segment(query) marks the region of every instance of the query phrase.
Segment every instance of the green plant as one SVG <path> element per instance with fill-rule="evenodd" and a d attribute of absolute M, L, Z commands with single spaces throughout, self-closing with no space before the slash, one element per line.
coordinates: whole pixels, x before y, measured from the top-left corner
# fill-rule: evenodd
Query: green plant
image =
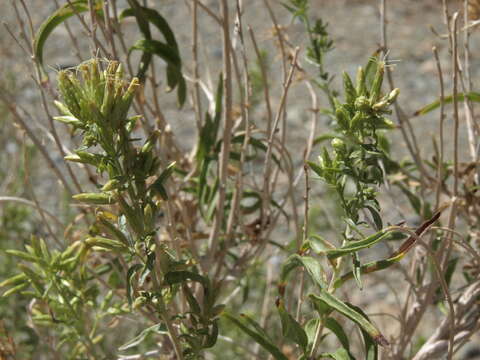
<path fill-rule="evenodd" d="M 445 109 L 451 104 L 455 115 L 453 158 L 449 160 L 444 138 L 434 139 L 434 156 L 424 158 L 394 85 L 385 42 L 358 72 L 355 82 L 344 72 L 342 92 L 333 90 L 336 68 L 327 66 L 335 31 L 322 20 L 311 20 L 311 7 L 307 0 L 292 0 L 278 8 L 299 21 L 308 41 L 304 50 L 292 42 L 269 1 L 261 3 L 273 24 L 274 38 L 257 43 L 257 29 L 246 29 L 243 3 L 220 0 L 218 9 L 196 0 L 185 3 L 191 22 L 191 58 L 184 56 L 185 47 L 176 23 L 162 15 L 165 5 L 129 0 L 123 9 L 120 1 L 64 1 L 35 31 L 29 6 L 22 0 L 12 2 L 18 22 L 32 24 L 17 42 L 31 54 L 47 127 L 30 115 L 28 104 L 1 85 L 0 100 L 35 147 L 35 158 L 42 157 L 48 165 L 39 178 L 49 190 L 28 192 L 33 201 L 13 196 L 2 198 L 35 208 L 42 222 L 30 219 L 35 212 L 11 204 L 1 209 L 9 222 L 0 233 L 9 263 L 18 262 L 18 273 L 2 268 L 2 306 L 20 308 L 21 319 L 28 318 L 30 345 L 16 356 L 79 359 L 135 359 L 152 357 L 170 359 L 346 359 L 411 358 L 423 360 L 446 349 L 450 360 L 478 327 L 478 214 L 476 154 L 470 150 L 471 161 L 463 167 L 459 143 L 459 102 L 469 110 L 478 99 L 466 75 L 462 90 L 453 87 L 451 96 L 445 96 L 416 112 L 428 116 L 440 108 L 442 132 Z M 80 63 L 50 76 L 47 49 L 58 26 L 65 26 Z M 202 15 L 219 29 L 213 42 L 221 44 L 221 70 L 201 57 Z M 310 127 L 303 152 L 292 146 L 290 127 L 300 106 L 309 109 Z M 5 336 L 0 341 L 0 355 L 12 356 L 11 344 L 25 345 L 21 333 L 7 318 Z M 396 308 L 383 315 L 385 300 L 378 294 L 378 286 L 384 286 L 388 295 L 405 292 Z M 453 16 L 449 30 L 454 80 L 459 77 Z M 399 159 L 396 140 L 390 144 L 390 134 L 401 131 L 409 152 L 407 159 Z M 472 112 L 468 118 L 469 150 L 475 149 L 477 130 Z M 438 318 L 438 331 L 430 334 L 421 324 L 429 312 Z M 67 194 L 73 205 L 67 209 L 50 206 Z M 27 160 L 16 177 L 30 179 L 32 166 Z M 397 213 L 415 227 L 391 225 Z M 317 126 L 324 117 L 329 130 L 317 136 Z M 139 31 L 141 40 L 128 42 L 137 35 L 125 34 L 129 27 Z M 158 91 L 164 83 L 168 92 L 176 89 L 174 99 Z M 310 95 L 311 107 L 302 101 L 304 85 Z M 99 55 L 92 57 L 83 47 L 95 48 Z M 52 154 L 60 154 L 67 162 L 60 164 Z M 58 195 L 49 188 L 60 182 Z M 415 218 L 402 215 L 410 207 Z M 382 2 L 384 30 L 386 0 Z M 303 61 L 314 65 L 312 73 Z M 188 132 L 177 129 L 186 123 Z M 309 161 L 315 152 L 319 161 Z"/>

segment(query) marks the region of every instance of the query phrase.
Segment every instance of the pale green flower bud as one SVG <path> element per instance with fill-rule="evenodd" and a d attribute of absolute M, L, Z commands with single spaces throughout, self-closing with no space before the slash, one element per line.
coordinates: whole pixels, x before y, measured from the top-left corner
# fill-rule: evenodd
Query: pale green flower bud
<path fill-rule="evenodd" d="M 384 62 L 379 61 L 377 65 L 377 69 L 372 85 L 370 93 L 370 101 L 371 103 L 375 103 L 379 98 L 383 81 L 384 73 L 384 66 L 385 66 Z"/>
<path fill-rule="evenodd" d="M 359 96 L 355 101 L 355 108 L 358 110 L 366 112 L 366 111 L 370 110 L 370 104 L 368 100 L 365 96 Z"/>
<path fill-rule="evenodd" d="M 113 195 L 108 193 L 79 193 L 81 194 L 73 195 L 72 198 L 74 199 L 81 202 L 89 204 L 106 205 L 114 204 L 116 201 Z"/>
<path fill-rule="evenodd" d="M 344 72 L 343 73 L 343 81 L 345 93 L 346 101 L 346 103 L 351 104 L 353 104 L 357 96 L 357 92 L 348 73 Z"/>
<path fill-rule="evenodd" d="M 337 138 L 334 138 L 331 142 L 332 147 L 336 150 L 337 153 L 342 153 L 346 150 L 346 146 L 345 142 L 341 139 Z"/>

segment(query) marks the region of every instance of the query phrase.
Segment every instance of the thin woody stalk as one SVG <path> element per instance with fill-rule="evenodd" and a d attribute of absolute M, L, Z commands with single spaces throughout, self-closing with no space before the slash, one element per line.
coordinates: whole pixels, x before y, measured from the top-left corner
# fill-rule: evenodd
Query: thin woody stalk
<path fill-rule="evenodd" d="M 231 133 L 233 125 L 233 119 L 232 106 L 233 100 L 232 95 L 232 82 L 231 53 L 230 40 L 229 9 L 227 0 L 220 0 L 222 16 L 223 61 L 223 84 L 225 97 L 223 110 L 224 120 L 223 138 L 220 156 L 219 174 L 219 183 L 218 198 L 213 226 L 208 239 L 209 251 L 209 257 L 206 263 L 211 263 L 216 254 L 219 242 L 219 236 L 220 230 L 224 216 L 225 201 L 227 188 L 228 165 L 230 153 Z"/>

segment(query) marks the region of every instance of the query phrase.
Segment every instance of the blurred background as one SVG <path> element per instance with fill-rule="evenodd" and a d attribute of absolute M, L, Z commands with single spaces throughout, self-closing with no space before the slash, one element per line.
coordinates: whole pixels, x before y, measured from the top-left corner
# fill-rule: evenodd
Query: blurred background
<path fill-rule="evenodd" d="M 423 116 L 412 117 L 415 111 L 439 97 L 439 79 L 432 48 L 437 47 L 445 73 L 449 75 L 450 57 L 443 15 L 440 0 L 393 0 L 388 2 L 386 18 L 389 58 L 396 87 L 400 88 L 399 103 L 411 121 L 420 149 L 423 153 L 432 153 L 432 139 L 437 137 L 439 117 L 436 111 Z M 42 156 L 16 124 L 15 119 L 4 103 L 0 102 L 0 280 L 15 274 L 15 261 L 1 252 L 6 249 L 19 248 L 32 234 L 47 235 L 44 221 L 30 204 L 11 201 L 11 197 L 22 198 L 39 203 L 66 224 L 77 215 L 52 170 L 47 166 Z M 27 0 L 33 24 L 17 13 L 9 0 L 3 0 L 0 16 L 3 27 L 0 38 L 0 85 L 9 92 L 7 96 L 50 153 L 53 160 L 66 174 L 63 159 L 55 148 L 52 138 L 48 131 L 49 123 L 38 88 L 49 85 L 36 83 L 35 72 L 28 54 L 17 41 L 22 38 L 22 27 L 28 34 L 31 25 L 35 30 L 55 10 L 60 0 Z M 353 78 L 358 66 L 366 64 L 370 56 L 382 46 L 380 0 L 311 0 L 311 15 L 328 23 L 328 30 L 334 42 L 334 49 L 325 57 L 325 69 L 335 76 L 331 87 L 341 89 L 341 71 L 347 71 Z M 77 19 L 73 18 L 67 21 L 69 27 L 59 27 L 53 33 L 45 49 L 44 58 L 50 76 L 54 77 L 57 69 L 73 66 L 95 54 Z M 260 0 L 243 0 L 243 23 L 254 30 L 271 78 L 279 84 L 273 89 L 273 99 L 278 103 L 282 84 L 276 76 L 281 65 L 275 35 L 266 9 L 259 5 Z M 286 137 L 297 166 L 301 163 L 305 140 L 309 136 L 311 107 L 310 95 L 303 85 L 293 83 L 288 101 L 288 122 L 290 129 Z M 14 298 L 0 298 L 0 320 L 14 338 L 24 358 L 35 358 L 32 352 L 41 345 L 31 328 L 23 310 L 29 303 L 19 295 Z M 211 90 L 215 87 L 222 59 L 221 38 L 216 24 L 207 16 L 201 16 L 199 20 L 201 53 L 199 54 L 202 79 Z M 191 26 L 184 19 L 189 17 L 190 0 L 159 0 L 146 2 L 161 12 L 168 20 L 176 35 L 185 65 L 185 74 L 191 74 Z M 364 309 L 380 314 L 397 310 L 398 303 L 389 285 L 403 281 L 398 273 L 387 274 L 388 281 L 378 279 L 383 273 L 369 279 L 369 293 L 344 291 L 345 298 L 354 297 L 356 303 Z M 193 140 L 196 133 L 194 113 L 189 102 L 181 110 L 177 109 L 175 94 L 166 94 L 158 100 L 163 111 L 182 147 L 189 150 L 193 148 Z M 291 16 L 282 6 L 280 0 L 272 0 L 271 4 L 279 24 L 286 32 L 288 41 L 294 46 L 305 47 L 305 33 L 302 25 L 291 20 Z M 311 196 L 326 202 L 321 206 L 311 205 L 312 223 L 319 232 L 330 231 L 325 223 L 337 221 L 328 217 L 335 217 L 335 204 L 320 186 Z M 382 198 L 385 218 L 393 223 L 404 220 L 413 225 L 419 221 L 411 212 L 407 200 L 397 201 L 394 193 Z M 477 80 L 480 70 L 480 33 L 473 30 L 471 41 L 471 78 Z M 393 131 L 392 138 L 396 159 L 400 160 L 407 154 L 399 131 Z M 457 359 L 480 359 L 477 336 Z M 420 333 L 427 335 L 435 326 L 435 313 L 431 313 L 421 325 Z M 139 37 L 136 24 L 131 19 L 131 27 L 124 27 L 126 43 Z M 396 331 L 390 326 L 388 318 L 371 316 L 387 334 Z M 253 111 L 252 120 L 261 123 L 264 110 L 261 106 Z M 319 136 L 327 127 L 327 117 L 320 117 L 317 131 Z M 71 137 L 67 129 L 58 127 L 67 148 Z M 312 66 L 304 59 L 299 59 L 307 75 L 314 72 Z M 450 1 L 451 12 L 462 9 L 463 1 Z M 214 11 L 218 11 L 218 1 L 205 0 L 204 4 Z M 286 226 L 278 231 L 283 236 L 292 236 L 291 228 Z M 451 134 L 452 120 L 448 115 L 445 134 Z M 445 88 L 451 93 L 451 78 L 445 78 Z M 327 107 L 326 98 L 319 96 L 319 107 Z M 163 75 L 164 64 L 158 60 L 155 65 Z M 126 2 L 117 1 L 119 8 L 126 7 Z M 78 42 L 73 44 L 69 33 L 74 35 Z M 380 298 L 380 306 L 369 307 Z M 138 61 L 137 54 L 132 54 L 132 61 Z M 56 93 L 55 87 L 46 91 Z M 330 216 L 325 208 L 333 210 Z M 89 179 L 80 177 L 87 184 Z"/>

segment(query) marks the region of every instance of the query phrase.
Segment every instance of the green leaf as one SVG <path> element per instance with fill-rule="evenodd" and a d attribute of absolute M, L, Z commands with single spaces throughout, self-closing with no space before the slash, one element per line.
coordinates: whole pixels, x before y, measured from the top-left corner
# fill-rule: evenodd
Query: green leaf
<path fill-rule="evenodd" d="M 144 10 L 145 8 L 140 5 L 137 0 L 127 0 L 131 8 L 132 9 L 127 9 L 127 13 L 131 14 L 128 16 L 135 16 L 137 22 L 140 30 L 144 36 L 148 39 L 150 39 L 151 35 L 148 22 L 147 20 L 146 13 Z M 123 18 L 125 16 L 125 12 L 121 14 Z"/>
<path fill-rule="evenodd" d="M 319 235 L 314 234 L 309 237 L 309 238 L 308 242 L 310 247 L 314 252 L 318 254 L 325 253 L 325 251 L 332 250 L 336 249 L 336 247 L 328 241 Z"/>
<path fill-rule="evenodd" d="M 6 250 L 5 252 L 8 254 L 30 262 L 37 263 L 41 261 L 41 259 L 40 258 L 30 254 L 29 253 L 16 250 Z"/>
<path fill-rule="evenodd" d="M 8 286 L 17 285 L 26 281 L 27 279 L 27 278 L 26 274 L 22 273 L 20 274 L 18 274 L 7 279 L 0 283 L 0 288 Z"/>
<path fill-rule="evenodd" d="M 135 50 L 143 51 L 144 55 L 146 54 L 157 55 L 167 63 L 168 84 L 170 88 L 169 91 L 173 89 L 178 83 L 177 97 L 179 105 L 182 106 L 186 99 L 186 84 L 181 69 L 182 66 L 180 57 L 177 49 L 169 44 L 159 41 L 151 39 L 143 39 L 138 41 L 129 49 L 129 53 Z"/>
<path fill-rule="evenodd" d="M 42 284 L 43 280 L 38 271 L 39 270 L 35 271 L 29 267 L 24 264 L 21 263 L 17 264 L 18 268 L 23 272 L 23 274 L 27 276 L 31 282 L 33 286 L 38 292 L 39 294 L 43 294 L 44 290 L 44 288 Z M 0 286 L 1 288 L 1 283 Z"/>
<path fill-rule="evenodd" d="M 248 142 L 251 146 L 264 152 L 267 152 L 268 147 L 262 141 L 266 141 L 266 139 L 259 139 L 252 137 L 250 137 Z M 244 141 L 245 135 L 243 131 L 241 133 L 233 137 L 231 141 L 233 143 L 243 143 Z M 281 170 L 282 166 L 280 161 L 276 155 L 272 153 L 272 158 L 274 162 L 278 165 Z M 221 144 L 221 140 L 220 139 L 219 144 Z M 218 148 L 218 143 L 217 146 Z"/>
<path fill-rule="evenodd" d="M 143 342 L 148 335 L 153 334 L 168 334 L 168 332 L 165 325 L 161 323 L 158 323 L 148 328 L 144 329 L 141 333 L 118 348 L 119 351 L 124 351 L 136 346 Z"/>
<path fill-rule="evenodd" d="M 151 40 L 151 34 L 148 21 L 147 21 L 145 13 L 140 5 L 137 0 L 127 0 L 131 7 L 130 11 L 131 11 L 132 16 L 135 16 L 138 26 L 143 35 L 146 40 Z M 151 62 L 153 53 L 144 51 L 141 57 L 139 65 L 139 69 L 137 73 L 137 77 L 143 82 L 145 78 L 145 74 Z"/>
<path fill-rule="evenodd" d="M 144 37 L 149 40 L 152 38 L 148 26 L 148 22 L 152 23 L 163 35 L 167 44 L 179 52 L 177 43 L 173 32 L 165 18 L 159 14 L 156 10 L 141 6 L 135 1 L 130 9 L 126 9 L 120 14 L 119 19 L 121 20 L 127 17 L 134 16 L 142 22 L 142 26 Z M 178 78 L 172 68 L 167 68 L 167 79 L 169 87 L 173 89 L 178 84 Z"/>
<path fill-rule="evenodd" d="M 212 329 L 211 333 L 209 333 L 205 342 L 203 343 L 202 348 L 204 349 L 213 347 L 215 345 L 218 338 L 219 329 L 218 328 L 218 319 L 214 321 L 212 325 Z"/>
<path fill-rule="evenodd" d="M 173 162 L 166 167 L 155 181 L 155 182 L 150 185 L 150 188 L 157 192 L 162 198 L 162 199 L 167 200 L 168 198 L 168 194 L 164 186 L 164 182 L 170 177 L 175 168 L 176 162 Z"/>
<path fill-rule="evenodd" d="M 440 99 L 431 103 L 416 111 L 412 116 L 417 116 L 424 115 L 440 107 L 441 103 Z M 476 102 L 480 102 L 480 93 L 476 92 L 470 92 L 465 94 L 461 93 L 457 94 L 456 99 L 459 103 L 465 101 L 465 98 L 471 101 Z M 452 103 L 454 99 L 453 95 L 444 97 L 443 102 L 444 104 L 448 104 Z"/>
<path fill-rule="evenodd" d="M 140 39 L 130 48 L 129 52 L 136 50 L 140 50 L 152 54 L 154 54 L 160 57 L 170 65 L 175 66 L 180 72 L 181 64 L 181 60 L 177 50 L 171 46 L 163 42 L 156 40 Z"/>
<path fill-rule="evenodd" d="M 406 187 L 406 186 L 399 182 L 395 182 L 395 186 L 396 184 L 407 197 L 409 201 L 416 213 L 420 216 L 422 215 L 421 210 L 422 212 L 422 203 L 421 199 Z"/>
<path fill-rule="evenodd" d="M 374 325 L 360 314 L 356 311 L 337 298 L 333 295 L 322 289 L 319 295 L 309 294 L 309 298 L 314 304 L 319 301 L 321 301 L 340 313 L 350 319 L 363 329 L 379 344 L 383 346 L 388 345 L 388 342 Z"/>
<path fill-rule="evenodd" d="M 355 358 L 350 354 L 350 346 L 348 338 L 341 325 L 333 318 L 330 317 L 325 320 L 324 326 L 334 333 L 340 342 L 342 346 L 347 352 L 349 356 L 350 357 L 347 358 L 351 360 Z"/>
<path fill-rule="evenodd" d="M 318 328 L 320 325 L 320 319 L 318 318 L 314 318 L 312 319 L 311 319 L 305 324 L 304 329 L 308 339 L 308 343 L 307 347 L 308 351 L 311 351 L 311 349 L 315 340 Z"/>
<path fill-rule="evenodd" d="M 285 282 L 290 272 L 297 267 L 302 266 L 307 270 L 307 272 L 316 285 L 317 285 L 321 288 L 325 289 L 328 287 L 323 278 L 323 270 L 318 260 L 314 258 L 306 256 L 301 256 L 297 254 L 292 254 L 287 260 L 284 264 L 282 268 L 281 277 L 282 282 Z"/>
<path fill-rule="evenodd" d="M 323 168 L 317 164 L 313 162 L 307 161 L 309 162 L 307 162 L 310 168 L 319 176 L 323 178 L 324 174 Z"/>
<path fill-rule="evenodd" d="M 361 330 L 364 341 L 366 355 L 365 360 L 377 360 L 378 358 L 378 346 L 369 334 L 362 329 Z M 366 320 L 369 320 L 369 318 L 363 311 L 363 310 L 356 306 L 349 303 L 345 303 L 354 310 L 361 314 Z"/>
<path fill-rule="evenodd" d="M 174 33 L 165 18 L 159 13 L 155 10 L 147 7 L 142 7 L 143 13 L 148 21 L 154 25 L 162 34 L 169 45 L 177 49 L 178 47 L 176 39 Z"/>
<path fill-rule="evenodd" d="M 73 199 L 87 204 L 104 205 L 108 205 L 115 204 L 116 200 L 112 194 L 108 192 L 104 192 L 100 193 L 83 193 L 77 194 L 72 196 Z"/>
<path fill-rule="evenodd" d="M 346 245 L 340 248 L 336 249 L 325 250 L 323 254 L 326 254 L 329 259 L 333 259 L 352 253 L 356 252 L 362 249 L 370 247 L 379 242 L 387 238 L 391 235 L 391 231 L 386 230 L 384 229 L 364 239 L 357 241 L 351 241 Z"/>
<path fill-rule="evenodd" d="M 387 259 L 374 261 L 363 265 L 360 268 L 361 274 L 366 274 L 382 270 L 387 268 L 397 262 L 402 258 L 403 254 L 401 254 Z M 334 286 L 335 289 L 339 288 L 342 284 L 353 277 L 353 273 L 354 272 L 350 271 L 335 281 Z"/>
<path fill-rule="evenodd" d="M 207 112 L 205 118 L 205 122 L 200 131 L 199 139 L 198 148 L 196 155 L 197 162 L 201 163 L 205 161 L 208 154 L 214 150 L 221 118 L 222 110 L 223 88 L 223 75 L 220 73 L 217 87 L 215 99 L 215 111 L 212 119 L 211 115 Z"/>
<path fill-rule="evenodd" d="M 361 291 L 363 287 L 361 280 L 361 266 L 359 258 L 359 254 L 356 252 L 351 253 L 352 259 L 353 275 L 358 286 Z"/>
<path fill-rule="evenodd" d="M 249 318 L 244 315 L 237 317 L 225 312 L 221 315 L 239 328 L 243 332 L 249 336 L 257 343 L 270 353 L 276 360 L 289 360 L 281 351 L 265 334 L 263 330 L 260 332 L 257 330 L 262 328 L 253 319 Z M 254 322 L 257 326 L 253 329 L 249 326 Z"/>
<path fill-rule="evenodd" d="M 199 303 L 198 303 L 189 287 L 185 284 L 182 286 L 187 301 L 190 307 L 190 311 L 200 316 L 202 312 Z"/>
<path fill-rule="evenodd" d="M 326 353 L 320 354 L 320 358 L 328 358 L 336 360 L 350 360 L 351 358 L 349 355 L 348 351 L 343 348 L 339 348 L 341 349 L 337 349 L 334 353 Z"/>
<path fill-rule="evenodd" d="M 368 205 L 364 207 L 367 209 L 368 209 L 372 216 L 375 226 L 376 230 L 379 231 L 383 228 L 383 222 L 381 217 L 379 213 L 376 209 L 371 206 Z"/>
<path fill-rule="evenodd" d="M 365 78 L 366 85 L 367 85 L 369 89 L 371 87 L 378 69 L 379 57 L 379 52 L 377 49 L 372 55 L 369 59 L 364 71 L 365 75 L 364 74 Z"/>
<path fill-rule="evenodd" d="M 11 288 L 3 293 L 2 296 L 3 297 L 7 297 L 11 295 L 19 292 L 29 287 L 29 283 L 27 282 L 14 286 L 16 287 Z"/>
<path fill-rule="evenodd" d="M 240 314 L 240 318 L 249 326 L 253 327 L 259 334 L 267 339 L 272 342 L 274 341 L 271 338 L 261 326 L 256 321 L 246 314 Z"/>
<path fill-rule="evenodd" d="M 450 285 L 452 278 L 459 260 L 459 256 L 455 258 L 449 259 L 445 273 L 444 277 L 447 285 Z"/>
<path fill-rule="evenodd" d="M 316 139 L 315 137 L 313 144 L 314 146 L 319 144 L 325 141 L 330 140 L 331 140 L 337 137 L 333 134 L 326 134 L 319 136 Z"/>
<path fill-rule="evenodd" d="M 441 214 L 445 207 L 445 206 L 438 211 L 430 218 L 421 224 L 415 231 L 416 236 L 409 236 L 395 252 L 390 255 L 387 259 L 383 260 L 375 261 L 361 266 L 360 270 L 362 274 L 374 272 L 387 268 L 393 264 L 401 260 L 415 244 L 418 237 L 419 237 L 431 226 L 438 220 Z M 352 278 L 353 274 L 352 272 L 348 272 L 341 277 L 336 280 L 334 284 L 334 289 L 336 289 L 342 285 L 346 281 Z"/>
<path fill-rule="evenodd" d="M 123 243 L 120 241 L 106 238 L 98 236 L 94 237 L 91 237 L 85 240 L 85 244 L 89 246 L 93 246 L 102 248 L 115 251 L 123 252 L 128 251 L 128 247 Z"/>
<path fill-rule="evenodd" d="M 278 299 L 276 305 L 281 319 L 283 336 L 297 344 L 301 347 L 304 352 L 307 352 L 308 338 L 305 332 L 301 326 L 286 310 L 282 299 Z"/>
<path fill-rule="evenodd" d="M 210 288 L 209 283 L 209 279 L 198 274 L 190 271 L 170 271 L 165 274 L 165 280 L 167 284 L 172 285 L 179 283 L 183 283 L 189 280 L 201 283 L 205 289 Z"/>
<path fill-rule="evenodd" d="M 56 10 L 48 19 L 44 21 L 35 35 L 34 40 L 34 54 L 39 64 L 43 67 L 43 51 L 45 43 L 49 36 L 55 28 L 69 18 L 76 14 L 84 12 L 89 10 L 88 4 L 87 0 L 75 0 L 65 4 Z M 103 18 L 102 3 L 98 0 L 95 5 L 95 9 L 100 18 Z"/>
<path fill-rule="evenodd" d="M 132 305 L 132 281 L 136 272 L 143 268 L 143 264 L 134 264 L 128 269 L 127 274 L 127 282 L 126 287 L 127 295 L 127 299 L 130 306 Z"/>
<path fill-rule="evenodd" d="M 157 181 L 164 183 L 171 175 L 175 168 L 176 163 L 175 161 L 171 163 L 162 171 L 162 172 L 158 178 Z"/>

